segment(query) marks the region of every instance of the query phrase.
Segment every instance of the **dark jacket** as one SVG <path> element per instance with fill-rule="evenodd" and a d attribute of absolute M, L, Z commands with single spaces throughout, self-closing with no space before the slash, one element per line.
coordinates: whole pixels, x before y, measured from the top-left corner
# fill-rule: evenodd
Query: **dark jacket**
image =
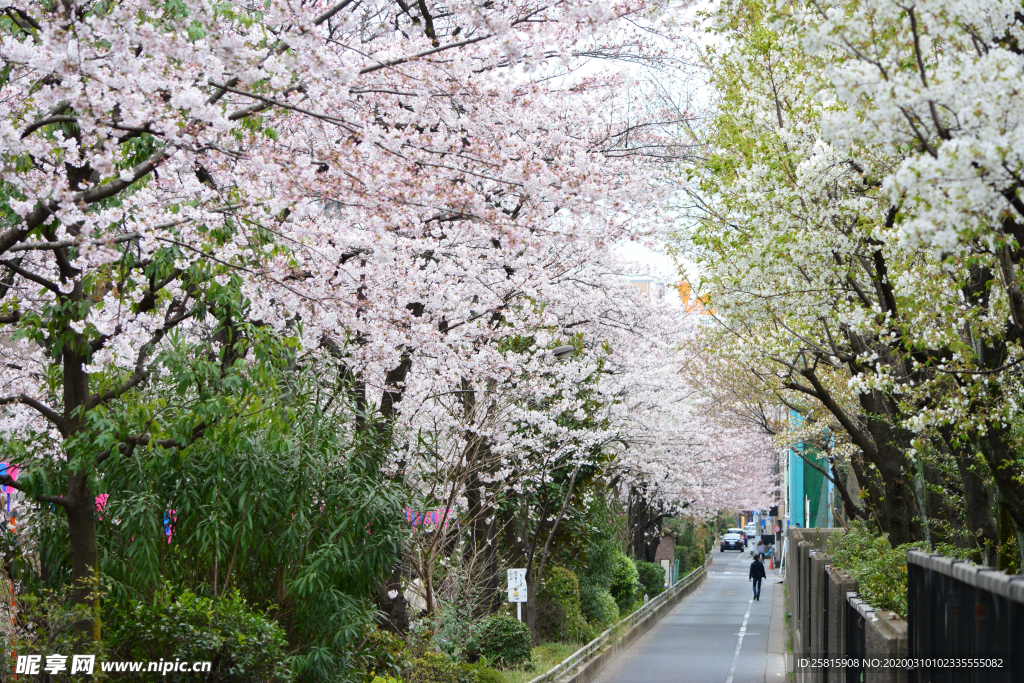
<path fill-rule="evenodd" d="M 766 574 L 764 566 L 759 560 L 755 559 L 750 566 L 749 579 L 762 578 L 760 579 L 766 578 Z"/>

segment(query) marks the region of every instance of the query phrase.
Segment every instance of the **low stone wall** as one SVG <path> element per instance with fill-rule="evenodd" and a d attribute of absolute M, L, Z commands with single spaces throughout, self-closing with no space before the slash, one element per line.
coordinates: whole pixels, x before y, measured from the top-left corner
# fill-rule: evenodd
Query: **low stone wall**
<path fill-rule="evenodd" d="M 827 595 L 827 606 L 828 610 L 826 646 L 829 657 L 846 651 L 846 616 L 845 611 L 849 593 L 856 594 L 859 589 L 858 582 L 843 570 L 832 570 L 828 572 Z M 845 683 L 845 671 L 840 668 L 833 668 L 828 670 L 826 677 L 828 683 Z"/>
<path fill-rule="evenodd" d="M 875 610 L 871 619 L 865 621 L 865 632 L 866 650 L 872 657 L 889 658 L 899 658 L 906 657 L 908 650 L 908 623 L 894 613 L 883 610 Z M 907 669 L 881 668 L 879 669 L 867 669 L 865 673 L 865 681 L 872 683 L 907 683 Z"/>
<path fill-rule="evenodd" d="M 795 529 L 790 531 L 786 573 L 787 597 L 792 648 L 792 668 L 797 683 L 842 683 L 846 681 L 847 669 L 840 667 L 820 667 L 802 666 L 802 660 L 841 660 L 870 654 L 871 658 L 903 657 L 907 655 L 907 622 L 891 612 L 876 610 L 857 597 L 858 583 L 846 572 L 832 567 L 831 559 L 825 551 L 829 535 L 843 530 L 829 529 L 813 530 Z M 906 683 L 907 670 L 886 668 L 865 668 L 864 683 Z M 850 628 L 863 629 L 863 644 L 859 642 L 859 632 L 850 633 Z"/>
<path fill-rule="evenodd" d="M 793 670 L 796 675 L 796 683 L 812 680 L 804 669 L 798 666 L 800 659 L 810 659 L 812 643 L 812 579 L 811 552 L 824 551 L 829 535 L 838 530 L 832 529 L 803 529 L 795 528 L 788 531 L 788 550 L 786 560 L 787 611 L 789 618 L 790 637 L 792 646 Z"/>

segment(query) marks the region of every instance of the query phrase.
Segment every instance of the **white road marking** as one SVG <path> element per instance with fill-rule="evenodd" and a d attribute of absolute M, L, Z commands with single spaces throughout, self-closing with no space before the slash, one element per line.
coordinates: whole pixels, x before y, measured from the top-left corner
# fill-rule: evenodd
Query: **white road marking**
<path fill-rule="evenodd" d="M 738 637 L 738 641 L 735 649 L 734 656 L 728 676 L 725 683 L 733 683 L 735 673 L 737 666 L 742 644 L 750 614 L 751 607 L 753 602 L 752 596 L 748 603 L 748 607 L 744 617 Z"/>

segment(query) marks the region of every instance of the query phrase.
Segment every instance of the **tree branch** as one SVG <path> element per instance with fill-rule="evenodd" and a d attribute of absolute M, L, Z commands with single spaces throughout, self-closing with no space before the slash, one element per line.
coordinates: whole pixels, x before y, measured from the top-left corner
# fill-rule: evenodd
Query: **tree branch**
<path fill-rule="evenodd" d="M 814 371 L 809 369 L 799 372 L 812 384 L 813 392 L 806 392 L 816 397 L 836 418 L 847 432 L 854 443 L 873 461 L 877 462 L 878 458 L 877 450 L 874 444 L 856 425 L 819 381 Z"/>
<path fill-rule="evenodd" d="M 318 26 L 329 20 L 329 19 L 352 3 L 355 0 L 344 0 L 318 16 L 313 22 L 314 25 Z"/>
<path fill-rule="evenodd" d="M 29 406 L 41 414 L 57 427 L 60 432 L 65 436 L 67 435 L 67 424 L 65 418 L 48 406 L 41 402 L 25 394 L 19 394 L 14 396 L 0 397 L 0 405 L 5 405 L 15 403 L 20 403 Z"/>
<path fill-rule="evenodd" d="M 78 123 L 78 117 L 69 115 L 60 115 L 56 116 L 51 116 L 39 119 L 29 125 L 21 135 L 21 139 L 24 139 L 40 128 L 55 123 Z"/>
<path fill-rule="evenodd" d="M 10 253 L 25 251 L 38 251 L 53 250 L 71 247 L 77 247 L 84 243 L 80 239 L 69 239 L 60 241 L 44 242 L 27 242 L 14 245 L 6 251 Z M 142 236 L 138 232 L 134 232 L 107 239 L 97 239 L 89 241 L 90 245 L 100 246 L 108 244 L 115 244 L 137 239 Z"/>
<path fill-rule="evenodd" d="M 185 448 L 196 442 L 203 437 L 209 425 L 205 422 L 201 422 L 193 428 L 192 433 L 184 443 L 176 439 L 170 439 L 156 440 L 146 436 L 129 436 L 124 440 L 133 447 L 137 445 L 148 446 L 154 445 L 165 449 L 176 448 Z"/>
<path fill-rule="evenodd" d="M 8 260 L 0 260 L 0 265 L 5 267 L 24 278 L 33 282 L 53 292 L 59 296 L 64 296 L 57 284 L 38 275 L 22 268 L 18 265 Z"/>
<path fill-rule="evenodd" d="M 153 154 L 149 159 L 135 167 L 132 171 L 130 179 L 126 180 L 118 177 L 109 182 L 92 187 L 75 195 L 71 202 L 75 204 L 90 204 L 114 196 L 154 170 L 160 162 L 169 156 L 169 151 L 165 146 Z M 23 239 L 30 232 L 44 223 L 58 208 L 58 204 L 54 199 L 46 202 L 39 201 L 34 209 L 24 218 L 23 222 L 8 229 L 0 235 L 0 254 L 6 253 L 12 246 Z"/>
<path fill-rule="evenodd" d="M 40 495 L 34 495 L 33 498 L 38 501 L 59 505 L 66 508 L 70 506 L 70 500 L 62 496 Z M 0 476 L 0 484 L 9 486 L 20 491 L 25 491 L 21 485 L 9 475 L 5 475 Z"/>

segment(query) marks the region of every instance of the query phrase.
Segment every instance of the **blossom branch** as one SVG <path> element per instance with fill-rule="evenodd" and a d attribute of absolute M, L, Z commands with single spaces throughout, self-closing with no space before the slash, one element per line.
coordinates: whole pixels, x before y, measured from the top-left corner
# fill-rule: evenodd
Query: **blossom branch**
<path fill-rule="evenodd" d="M 67 434 L 67 423 L 64 417 L 45 404 L 25 394 L 12 395 L 14 396 L 0 397 L 0 405 L 6 405 L 16 403 L 20 403 L 28 406 L 32 408 L 42 415 L 57 427 L 63 436 Z"/>

